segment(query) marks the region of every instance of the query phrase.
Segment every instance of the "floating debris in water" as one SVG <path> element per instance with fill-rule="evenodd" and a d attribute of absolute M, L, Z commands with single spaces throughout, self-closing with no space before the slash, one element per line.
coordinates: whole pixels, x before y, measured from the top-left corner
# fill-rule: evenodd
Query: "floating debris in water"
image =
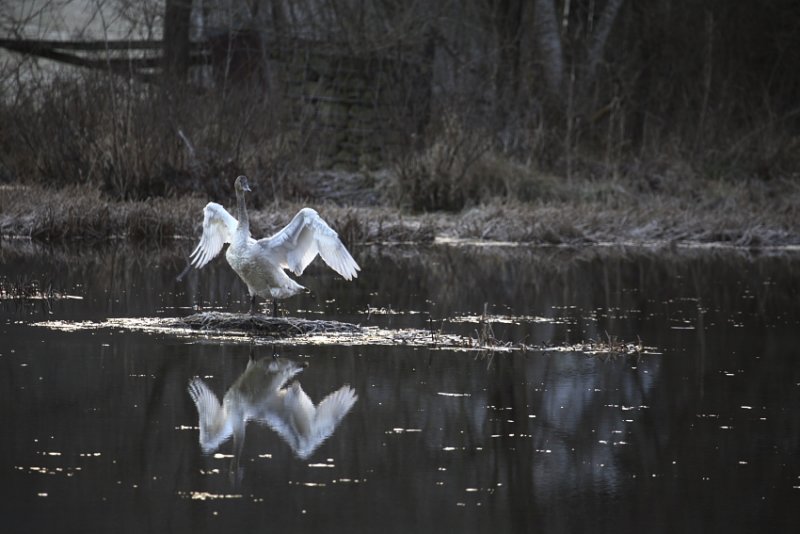
<path fill-rule="evenodd" d="M 53 288 L 52 283 L 45 286 L 36 280 L 12 282 L 5 278 L 0 278 L 0 301 L 5 300 L 23 300 L 27 301 L 42 300 L 82 300 L 84 297 L 77 295 L 71 295 Z"/>
<path fill-rule="evenodd" d="M 450 322 L 457 323 L 474 323 L 478 324 L 485 322 L 503 324 L 512 324 L 517 325 L 529 323 L 566 324 L 571 323 L 565 318 L 552 318 L 536 316 L 527 316 L 523 315 L 519 316 L 509 315 L 461 315 L 449 319 Z"/>
<path fill-rule="evenodd" d="M 560 350 L 579 352 L 583 352 L 588 356 L 598 356 L 607 358 L 621 356 L 640 356 L 643 354 L 658 355 L 654 348 L 644 346 L 640 338 L 636 343 L 623 341 L 616 337 L 610 335 L 606 332 L 606 340 L 595 340 L 591 339 L 587 342 L 563 346 Z"/>
<path fill-rule="evenodd" d="M 391 429 L 384 432 L 386 434 L 393 434 L 414 433 L 418 433 L 423 431 L 418 428 L 407 428 L 397 427 Z"/>
<path fill-rule="evenodd" d="M 304 345 L 403 346 L 487 354 L 514 352 L 549 352 L 582 353 L 588 356 L 612 357 L 625 356 L 659 355 L 655 348 L 644 346 L 640 339 L 635 343 L 626 343 L 608 335 L 608 341 L 591 340 L 587 342 L 537 345 L 501 341 L 496 339 L 488 323 L 483 323 L 474 337 L 459 334 L 411 328 L 393 329 L 374 326 L 361 326 L 333 321 L 312 320 L 214 312 L 207 312 L 183 318 L 112 318 L 99 322 L 43 321 L 32 325 L 62 331 L 71 331 L 106 329 L 169 333 L 194 339 L 217 341 L 245 341 L 258 343 Z"/>
<path fill-rule="evenodd" d="M 394 310 L 391 306 L 387 307 L 375 307 L 368 305 L 366 309 L 359 312 L 360 314 L 367 315 L 368 318 L 374 315 L 418 315 L 423 313 L 417 310 L 412 310 L 402 311 Z"/>
<path fill-rule="evenodd" d="M 198 491 L 178 491 L 177 493 L 179 497 L 186 498 L 192 500 L 216 500 L 239 499 L 243 497 L 241 494 L 216 494 L 208 492 Z"/>

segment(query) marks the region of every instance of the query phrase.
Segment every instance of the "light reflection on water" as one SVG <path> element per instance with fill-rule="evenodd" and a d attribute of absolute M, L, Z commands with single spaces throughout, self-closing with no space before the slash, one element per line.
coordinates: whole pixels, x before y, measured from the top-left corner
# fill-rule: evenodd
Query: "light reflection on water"
<path fill-rule="evenodd" d="M 227 473 L 236 451 L 230 441 L 205 455 L 198 442 L 198 413 L 185 388 L 198 376 L 220 397 L 246 371 L 250 345 L 114 328 L 69 332 L 30 327 L 32 322 L 184 315 L 195 305 L 246 311 L 244 288 L 222 263 L 189 276 L 184 285 L 173 282 L 185 260 L 165 251 L 84 250 L 79 253 L 0 248 L 0 275 L 11 284 L 32 280 L 83 300 L 33 301 L 1 300 L 0 412 L 7 429 L 0 444 L 3 461 L 3 509 L 9 531 L 97 529 L 197 531 L 244 528 L 421 531 L 640 530 L 789 530 L 800 522 L 793 510 L 800 486 L 800 421 L 795 415 L 800 399 L 800 368 L 796 364 L 799 322 L 797 256 L 751 257 L 739 253 L 606 250 L 432 248 L 422 257 L 405 250 L 364 249 L 356 257 L 365 270 L 356 283 L 343 283 L 324 269 L 312 269 L 303 280 L 319 297 L 287 302 L 288 310 L 384 328 L 424 328 L 456 317 L 478 319 L 487 305 L 497 338 L 518 342 L 576 342 L 609 334 L 660 348 L 663 355 L 602 360 L 577 353 L 477 355 L 404 346 L 280 346 L 281 356 L 311 364 L 299 380 L 314 401 L 348 383 L 360 397 L 337 429 L 304 460 L 268 426 L 249 425 L 240 456 L 241 480 L 233 485 Z M 443 326 L 465 334 L 475 330 L 474 320 L 448 322 Z M 256 346 L 257 357 L 272 356 L 271 346 Z"/>

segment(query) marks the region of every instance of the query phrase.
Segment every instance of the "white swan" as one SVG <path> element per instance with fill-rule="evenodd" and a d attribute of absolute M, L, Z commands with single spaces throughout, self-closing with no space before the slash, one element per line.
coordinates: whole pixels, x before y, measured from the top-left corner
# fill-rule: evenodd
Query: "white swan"
<path fill-rule="evenodd" d="M 359 267 L 334 230 L 312 208 L 302 208 L 287 226 L 270 237 L 256 240 L 250 235 L 249 222 L 245 202 L 245 192 L 251 191 L 245 176 L 239 176 L 234 183 L 236 192 L 238 221 L 218 203 L 210 202 L 204 207 L 203 233 L 199 243 L 190 256 L 190 265 L 177 279 L 181 279 L 190 267 L 201 268 L 218 255 L 225 243 L 230 243 L 225 255 L 229 264 L 248 287 L 251 302 L 250 313 L 256 313 L 256 296 L 273 299 L 273 315 L 277 315 L 277 299 L 284 299 L 305 291 L 305 287 L 292 280 L 283 270 L 290 269 L 295 275 L 300 275 L 319 253 L 326 264 L 348 281 L 358 276 Z"/>
<path fill-rule="evenodd" d="M 199 441 L 203 452 L 207 454 L 216 451 L 232 434 L 234 442 L 234 457 L 232 471 L 236 472 L 244 441 L 246 422 L 253 421 L 266 424 L 282 437 L 300 459 L 306 459 L 330 436 L 358 399 L 352 387 L 346 385 L 328 395 L 316 407 L 297 381 L 285 388 L 286 382 L 302 371 L 307 366 L 284 358 L 275 357 L 249 361 L 246 369 L 227 391 L 221 403 L 201 378 L 195 378 L 189 383 L 188 391 L 198 410 L 199 422 Z"/>

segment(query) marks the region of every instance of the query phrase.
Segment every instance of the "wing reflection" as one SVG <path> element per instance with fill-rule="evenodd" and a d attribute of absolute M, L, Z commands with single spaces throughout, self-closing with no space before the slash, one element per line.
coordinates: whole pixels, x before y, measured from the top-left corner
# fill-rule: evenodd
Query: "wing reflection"
<path fill-rule="evenodd" d="M 245 428 L 248 421 L 255 421 L 267 425 L 278 433 L 300 459 L 306 459 L 330 436 L 357 400 L 357 395 L 351 387 L 346 385 L 328 395 L 316 407 L 297 381 L 287 386 L 285 385 L 308 365 L 280 357 L 250 360 L 246 369 L 227 391 L 221 403 L 204 381 L 198 378 L 193 379 L 188 386 L 188 391 L 197 408 L 199 417 L 199 441 L 204 454 L 212 453 L 233 435 L 234 447 L 233 471 L 236 472 L 244 443 Z"/>

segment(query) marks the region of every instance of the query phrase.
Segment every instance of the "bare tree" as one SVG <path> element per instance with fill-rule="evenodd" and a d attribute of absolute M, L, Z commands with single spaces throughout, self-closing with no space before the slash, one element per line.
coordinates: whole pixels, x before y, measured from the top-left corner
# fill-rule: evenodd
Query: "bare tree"
<path fill-rule="evenodd" d="M 534 35 L 542 57 L 542 64 L 546 85 L 551 97 L 561 101 L 564 76 L 564 56 L 554 0 L 535 0 L 535 24 Z"/>
<path fill-rule="evenodd" d="M 190 42 L 189 38 L 191 18 L 192 0 L 166 0 L 164 15 L 163 47 L 164 75 L 175 81 L 186 81 L 189 65 Z"/>

